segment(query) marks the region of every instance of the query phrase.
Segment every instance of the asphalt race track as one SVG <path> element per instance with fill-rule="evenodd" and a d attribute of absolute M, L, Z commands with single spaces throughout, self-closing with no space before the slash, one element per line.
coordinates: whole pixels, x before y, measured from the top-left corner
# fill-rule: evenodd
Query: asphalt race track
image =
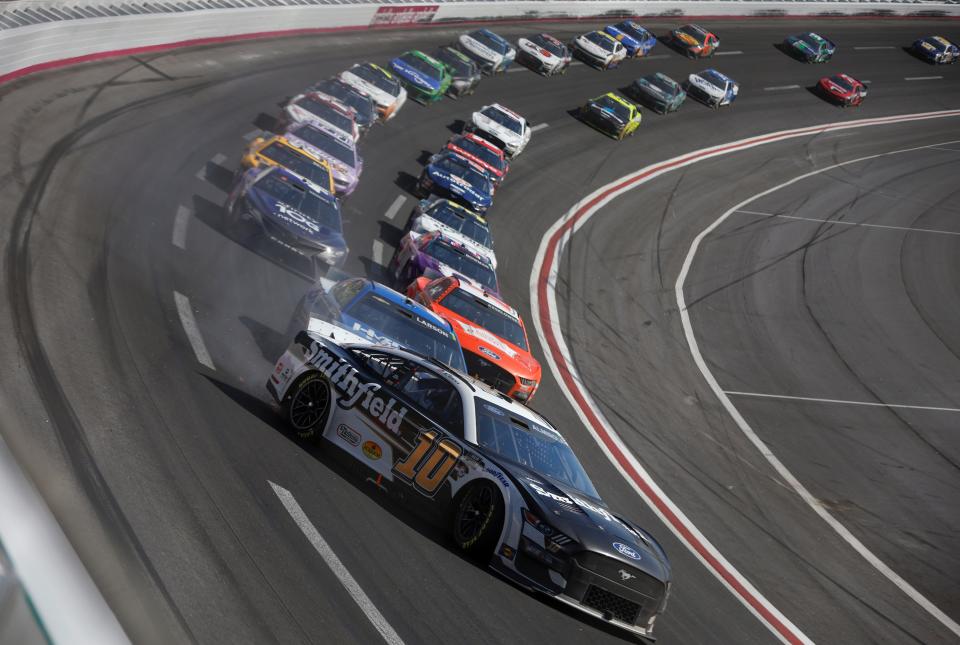
<path fill-rule="evenodd" d="M 4 258 L 0 427 L 6 440 L 40 488 L 132 638 L 138 642 L 381 642 L 380 636 L 285 508 L 270 482 L 288 491 L 404 643 L 600 643 L 626 640 L 621 634 L 509 585 L 453 552 L 443 530 L 393 507 L 377 489 L 328 451 L 290 441 L 268 404 L 262 383 L 281 349 L 290 312 L 310 282 L 295 261 L 230 235 L 221 207 L 246 138 L 271 126 L 281 100 L 359 60 L 383 62 L 405 50 L 449 42 L 457 29 L 261 40 L 112 60 L 36 75 L 0 88 L 0 196 Z M 611 202 L 567 243 L 557 290 L 561 326 L 587 390 L 657 483 L 740 572 L 807 637 L 819 643 L 950 643 L 957 637 L 862 558 L 805 504 L 746 438 L 714 396 L 690 356 L 673 288 L 693 238 L 736 204 L 811 171 L 854 161 L 769 192 L 730 216 L 703 241 L 686 282 L 685 295 L 699 346 L 711 370 L 753 429 L 794 474 L 862 543 L 954 621 L 960 617 L 960 207 L 960 117 L 839 131 L 752 148 L 671 172 Z M 504 294 L 533 329 L 529 285 L 533 257 L 544 231 L 586 194 L 632 171 L 679 154 L 753 135 L 829 122 L 960 107 L 960 68 L 928 66 L 901 49 L 919 35 L 936 32 L 956 41 L 955 23 L 919 20 L 713 21 L 724 55 L 699 64 L 658 45 L 653 56 L 604 73 L 579 65 L 555 79 L 518 71 L 482 81 L 475 96 L 425 107 L 412 103 L 362 141 L 365 173 L 343 210 L 351 255 L 343 271 L 380 278 L 415 200 L 408 192 L 426 154 L 436 150 L 482 104 L 500 101 L 541 127 L 511 169 L 490 212 Z M 670 532 L 610 465 L 547 370 L 533 407 L 546 412 L 573 445 L 606 501 L 650 530 L 663 544 L 675 569 L 671 602 L 656 631 L 660 643 L 763 643 L 777 640 Z M 569 115 L 582 101 L 656 70 L 678 79 L 712 65 L 741 82 L 737 103 L 715 112 L 689 99 L 678 113 L 660 117 L 646 110 L 637 136 L 617 144 Z M 829 105 L 807 89 L 834 70 L 871 81 L 864 106 L 846 110 Z M 814 29 L 840 45 L 833 62 L 811 67 L 790 59 L 775 47 L 787 34 Z M 586 25 L 498 27 L 508 38 L 539 29 L 569 39 Z M 649 22 L 659 35 L 673 23 Z"/>

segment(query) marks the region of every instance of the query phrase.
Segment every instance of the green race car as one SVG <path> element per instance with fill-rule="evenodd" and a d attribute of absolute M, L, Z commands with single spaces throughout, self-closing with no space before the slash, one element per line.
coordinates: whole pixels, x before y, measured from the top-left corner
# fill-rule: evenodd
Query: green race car
<path fill-rule="evenodd" d="M 787 37 L 784 42 L 784 48 L 795 57 L 807 63 L 821 63 L 829 61 L 832 57 L 836 50 L 836 45 L 823 37 L 811 32 Z"/>
<path fill-rule="evenodd" d="M 418 50 L 410 50 L 393 59 L 390 63 L 391 69 L 406 87 L 412 99 L 422 103 L 428 103 L 440 100 L 447 91 L 452 81 L 451 77 L 444 64 Z"/>
<path fill-rule="evenodd" d="M 591 99 L 579 109 L 579 119 L 598 130 L 618 140 L 634 134 L 640 124 L 642 116 L 637 106 L 611 91 L 601 96 Z"/>

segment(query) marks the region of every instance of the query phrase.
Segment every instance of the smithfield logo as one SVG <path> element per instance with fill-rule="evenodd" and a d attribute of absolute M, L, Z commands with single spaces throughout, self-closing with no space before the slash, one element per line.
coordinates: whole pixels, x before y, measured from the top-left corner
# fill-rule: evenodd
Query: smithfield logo
<path fill-rule="evenodd" d="M 358 446 L 360 442 L 360 435 L 356 432 L 344 424 L 340 424 L 337 429 L 337 435 L 347 443 L 352 446 Z"/>
<path fill-rule="evenodd" d="M 366 457 L 372 460 L 377 460 L 381 458 L 382 454 L 382 448 L 376 443 L 372 441 L 365 441 L 362 447 L 363 452 Z"/>
<path fill-rule="evenodd" d="M 614 542 L 613 547 L 621 554 L 625 556 L 634 560 L 641 560 L 641 554 L 631 547 L 622 543 Z"/>

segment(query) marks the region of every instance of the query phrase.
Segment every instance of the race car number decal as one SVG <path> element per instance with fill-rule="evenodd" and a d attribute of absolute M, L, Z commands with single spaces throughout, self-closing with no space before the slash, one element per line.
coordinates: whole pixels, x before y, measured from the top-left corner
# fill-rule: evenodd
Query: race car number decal
<path fill-rule="evenodd" d="M 403 459 L 398 461 L 393 468 L 393 472 L 410 482 L 422 493 L 428 496 L 433 496 L 459 460 L 463 453 L 462 448 L 452 440 L 444 438 L 437 441 L 438 433 L 434 431 L 427 431 L 419 434 L 416 447 Z"/>

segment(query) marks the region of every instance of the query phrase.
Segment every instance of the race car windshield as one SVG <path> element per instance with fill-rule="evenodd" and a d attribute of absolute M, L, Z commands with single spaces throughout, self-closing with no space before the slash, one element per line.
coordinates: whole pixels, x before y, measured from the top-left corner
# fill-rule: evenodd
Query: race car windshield
<path fill-rule="evenodd" d="M 279 142 L 274 142 L 261 150 L 259 154 L 281 166 L 287 168 L 296 174 L 318 185 L 325 190 L 329 190 L 330 182 L 329 170 L 307 157 L 303 154 Z"/>
<path fill-rule="evenodd" d="M 492 191 L 492 187 L 489 179 L 483 174 L 468 165 L 468 162 L 464 161 L 460 162 L 452 157 L 444 157 L 434 164 L 435 168 L 459 178 L 469 183 L 472 188 L 477 191 L 489 195 Z"/>
<path fill-rule="evenodd" d="M 357 114 L 359 122 L 364 123 L 372 122 L 376 117 L 374 103 L 368 97 L 364 96 L 353 90 L 348 85 L 336 80 L 325 80 L 316 85 L 317 91 L 334 97 L 355 110 Z"/>
<path fill-rule="evenodd" d="M 478 445 L 513 463 L 517 464 L 567 487 L 572 488 L 592 498 L 600 499 L 589 477 L 571 449 L 557 432 L 543 425 L 521 418 L 504 408 L 484 400 L 476 398 L 476 425 Z"/>
<path fill-rule="evenodd" d="M 544 49 L 556 56 L 563 57 L 565 54 L 563 45 L 554 39 L 542 34 L 537 34 L 529 39 L 531 42 Z"/>
<path fill-rule="evenodd" d="M 263 177 L 256 183 L 255 187 L 280 202 L 292 208 L 321 226 L 327 227 L 336 231 L 341 231 L 341 220 L 339 210 L 335 200 L 325 200 L 316 194 L 291 183 L 284 177 L 274 172 Z"/>
<path fill-rule="evenodd" d="M 830 77 L 831 81 L 838 86 L 847 91 L 853 91 L 853 87 L 844 77 L 837 75 Z"/>
<path fill-rule="evenodd" d="M 492 248 L 493 241 L 488 227 L 473 216 L 465 213 L 448 202 L 444 201 L 436 203 L 426 210 L 426 214 L 452 229 L 457 231 L 470 239 L 487 248 Z"/>
<path fill-rule="evenodd" d="M 472 61 L 466 61 L 462 59 L 455 53 L 447 48 L 441 48 L 434 53 L 434 57 L 453 69 L 453 75 L 463 77 L 468 76 L 472 76 L 474 72 Z"/>
<path fill-rule="evenodd" d="M 507 43 L 490 32 L 483 30 L 477 30 L 469 34 L 469 37 L 479 42 L 499 54 L 505 54 L 508 50 L 509 46 Z"/>
<path fill-rule="evenodd" d="M 700 73 L 700 77 L 706 80 L 716 87 L 725 88 L 727 83 L 726 79 L 718 73 L 712 70 L 708 70 Z"/>
<path fill-rule="evenodd" d="M 650 84 L 660 89 L 669 94 L 672 94 L 674 90 L 674 84 L 666 77 L 659 74 L 648 76 L 644 79 Z"/>
<path fill-rule="evenodd" d="M 485 163 L 503 172 L 505 165 L 505 160 L 501 155 L 487 147 L 465 137 L 455 139 L 452 143 L 453 145 L 476 157 Z"/>
<path fill-rule="evenodd" d="M 495 273 L 489 264 L 484 263 L 458 249 L 454 248 L 442 239 L 434 239 L 422 250 L 439 262 L 449 267 L 456 272 L 476 282 L 484 287 L 493 291 L 497 291 L 498 287 Z"/>
<path fill-rule="evenodd" d="M 356 167 L 356 153 L 355 148 L 345 143 L 338 138 L 320 129 L 306 125 L 292 131 L 293 135 L 302 139 L 311 145 L 351 167 Z"/>
<path fill-rule="evenodd" d="M 370 291 L 367 295 L 356 300 L 342 313 L 353 320 L 351 331 L 360 335 L 374 335 L 398 345 L 437 359 L 449 366 L 463 372 L 467 371 L 463 355 L 455 335 L 414 312 L 381 297 Z"/>
<path fill-rule="evenodd" d="M 522 127 L 520 122 L 513 117 L 494 107 L 488 107 L 480 113 L 494 121 L 500 125 L 517 134 L 522 134 Z"/>
<path fill-rule="evenodd" d="M 400 88 L 399 82 L 395 79 L 386 76 L 380 71 L 367 65 L 359 65 L 349 71 L 356 76 L 370 83 L 376 87 L 394 96 L 398 96 Z"/>
<path fill-rule="evenodd" d="M 593 102 L 599 109 L 611 113 L 624 122 L 629 121 L 630 117 L 630 112 L 627 107 L 615 100 L 607 96 L 603 96 Z"/>
<path fill-rule="evenodd" d="M 818 49 L 820 45 L 819 42 L 812 33 L 807 33 L 800 36 L 799 39 L 814 49 Z"/>
<path fill-rule="evenodd" d="M 432 78 L 436 78 L 440 75 L 438 71 L 433 65 L 411 53 L 407 53 L 400 56 L 399 59 L 414 69 Z"/>
<path fill-rule="evenodd" d="M 585 36 L 587 40 L 599 46 L 608 51 L 613 52 L 615 45 L 615 41 L 614 41 L 606 35 L 599 32 L 591 32 Z"/>
<path fill-rule="evenodd" d="M 651 34 L 641 27 L 630 22 L 623 22 L 616 25 L 616 28 L 639 40 L 646 40 Z"/>
<path fill-rule="evenodd" d="M 459 288 L 453 290 L 444 297 L 441 302 L 442 306 L 480 327 L 507 341 L 525 351 L 529 351 L 523 329 L 517 320 L 500 309 Z"/>
<path fill-rule="evenodd" d="M 347 116 L 335 109 L 329 104 L 315 100 L 309 97 L 304 97 L 298 101 L 296 105 L 306 110 L 326 122 L 331 124 L 337 128 L 346 132 L 352 132 L 353 128 L 353 121 Z"/>

